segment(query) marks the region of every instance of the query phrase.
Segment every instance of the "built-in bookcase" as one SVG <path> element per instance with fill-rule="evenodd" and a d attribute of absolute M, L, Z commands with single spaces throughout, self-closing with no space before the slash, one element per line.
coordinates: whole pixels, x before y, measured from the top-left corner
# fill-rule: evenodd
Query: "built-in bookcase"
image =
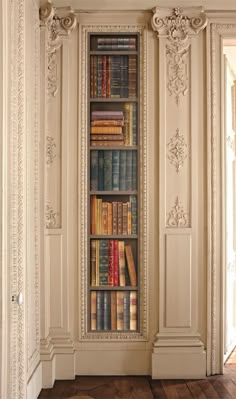
<path fill-rule="evenodd" d="M 89 78 L 88 93 L 89 103 L 88 110 L 89 114 L 88 139 L 89 166 L 88 170 L 89 186 L 89 221 L 90 227 L 88 245 L 88 272 L 89 290 L 88 301 L 90 331 L 124 331 L 135 332 L 139 331 L 139 278 L 140 274 L 139 255 L 139 110 L 139 34 L 115 33 L 103 34 L 89 33 L 89 51 L 88 58 Z"/>

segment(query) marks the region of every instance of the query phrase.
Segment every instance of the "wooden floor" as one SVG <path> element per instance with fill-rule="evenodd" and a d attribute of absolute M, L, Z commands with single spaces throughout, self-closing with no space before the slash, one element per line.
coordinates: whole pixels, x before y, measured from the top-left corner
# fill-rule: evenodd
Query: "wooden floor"
<path fill-rule="evenodd" d="M 190 398 L 205 399 L 236 399 L 236 350 L 225 365 L 225 371 L 224 375 L 219 375 L 213 376 L 200 380 L 153 380 L 149 377 L 82 377 L 78 377 L 73 381 L 56 381 L 54 385 L 53 389 L 43 389 L 38 399 L 132 399 L 186 399 Z"/>

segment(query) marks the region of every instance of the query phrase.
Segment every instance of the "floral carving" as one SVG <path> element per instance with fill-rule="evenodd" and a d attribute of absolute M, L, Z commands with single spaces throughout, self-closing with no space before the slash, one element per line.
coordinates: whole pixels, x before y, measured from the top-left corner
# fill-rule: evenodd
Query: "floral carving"
<path fill-rule="evenodd" d="M 179 173 L 180 169 L 183 167 L 185 159 L 187 158 L 187 154 L 185 152 L 187 145 L 184 140 L 184 136 L 179 133 L 179 129 L 176 129 L 176 134 L 171 138 L 169 143 L 167 145 L 169 151 L 168 160 L 169 158 L 171 164 L 175 167 L 177 173 Z"/>
<path fill-rule="evenodd" d="M 201 7 L 190 8 L 185 11 L 175 7 L 170 15 L 166 15 L 168 10 L 157 8 L 153 9 L 152 27 L 154 31 L 157 31 L 159 36 L 167 37 L 168 41 L 166 47 L 166 52 L 168 60 L 167 67 L 167 85 L 170 95 L 174 94 L 177 106 L 179 103 L 179 97 L 186 94 L 188 90 L 188 67 L 187 58 L 189 50 L 188 49 L 190 43 L 189 39 L 190 35 L 196 34 L 207 25 L 207 19 Z M 188 12 L 191 16 L 187 15 Z"/>
<path fill-rule="evenodd" d="M 46 228 L 49 229 L 57 228 L 57 217 L 58 213 L 54 211 L 51 205 L 49 204 L 47 204 L 46 209 L 46 214 L 45 212 L 46 220 Z"/>
<path fill-rule="evenodd" d="M 56 50 L 53 51 L 48 53 L 48 94 L 53 97 L 55 97 L 58 91 L 58 85 L 57 66 L 57 57 Z"/>
<path fill-rule="evenodd" d="M 184 210 L 182 206 L 177 195 L 175 202 L 175 205 L 173 206 L 171 210 L 167 216 L 167 227 L 188 227 L 189 225 L 189 217 L 188 215 Z"/>
<path fill-rule="evenodd" d="M 50 136 L 47 136 L 46 154 L 46 162 L 48 167 L 52 166 L 53 160 L 56 156 L 56 154 L 54 152 L 56 145 L 54 141 L 54 138 Z"/>

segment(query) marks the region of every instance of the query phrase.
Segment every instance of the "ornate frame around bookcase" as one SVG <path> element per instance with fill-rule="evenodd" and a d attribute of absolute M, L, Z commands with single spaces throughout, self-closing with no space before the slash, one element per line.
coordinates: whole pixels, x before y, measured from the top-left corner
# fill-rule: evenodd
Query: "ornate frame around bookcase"
<path fill-rule="evenodd" d="M 79 280 L 79 289 L 81 301 L 80 314 L 80 318 L 79 339 L 88 341 L 97 340 L 101 341 L 114 340 L 124 341 L 128 340 L 137 341 L 147 340 L 148 332 L 148 295 L 147 291 L 148 285 L 147 254 L 147 126 L 147 86 L 147 56 L 146 33 L 147 26 L 142 25 L 81 25 L 82 36 L 81 43 L 81 74 L 80 78 L 81 96 L 81 102 L 80 106 L 81 112 L 80 145 L 81 150 L 80 155 L 80 181 L 81 185 L 80 196 L 80 221 L 79 219 L 80 231 L 79 235 L 80 241 L 80 246 L 79 251 L 81 260 Z M 88 199 L 88 181 L 87 177 L 88 157 L 87 141 L 88 117 L 88 100 L 88 73 L 87 69 L 88 53 L 88 33 L 140 33 L 140 70 L 139 77 L 140 81 L 139 88 L 140 102 L 139 123 L 139 145 L 140 163 L 139 168 L 140 172 L 139 177 L 139 199 L 141 206 L 139 206 L 139 243 L 139 264 L 143 266 L 140 269 L 140 280 L 142 284 L 139 289 L 139 332 L 92 332 L 88 331 L 88 310 L 87 303 L 88 281 L 87 267 L 88 261 L 88 211 L 87 207 Z"/>

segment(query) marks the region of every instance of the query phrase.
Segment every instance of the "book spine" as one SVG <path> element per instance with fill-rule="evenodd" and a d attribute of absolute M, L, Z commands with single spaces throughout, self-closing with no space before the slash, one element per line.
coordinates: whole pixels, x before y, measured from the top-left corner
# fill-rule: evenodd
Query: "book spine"
<path fill-rule="evenodd" d="M 107 74 L 106 91 L 106 95 L 109 99 L 111 96 L 111 56 L 108 56 L 107 59 Z"/>
<path fill-rule="evenodd" d="M 108 244 L 108 240 L 100 240 L 99 255 L 99 285 L 108 285 L 108 266 L 109 261 Z"/>
<path fill-rule="evenodd" d="M 94 56 L 91 56 L 90 59 L 90 97 L 93 98 L 94 96 Z"/>
<path fill-rule="evenodd" d="M 117 291 L 117 330 L 123 330 L 124 328 L 124 316 L 123 301 L 124 293 L 121 291 Z"/>
<path fill-rule="evenodd" d="M 93 141 L 95 140 L 100 141 L 121 141 L 122 146 L 124 143 L 124 138 L 123 134 L 91 134 L 91 140 Z"/>
<path fill-rule="evenodd" d="M 135 291 L 131 291 L 130 294 L 130 330 L 133 331 L 137 330 L 137 292 Z"/>
<path fill-rule="evenodd" d="M 119 284 L 119 261 L 118 244 L 118 240 L 114 240 L 114 271 L 113 280 L 114 286 L 118 286 Z"/>
<path fill-rule="evenodd" d="M 127 234 L 130 235 L 132 234 L 132 213 L 131 202 L 129 202 L 131 201 L 127 202 Z"/>
<path fill-rule="evenodd" d="M 124 135 L 124 139 L 125 145 L 129 145 L 129 126 L 130 120 L 129 116 L 130 110 L 130 105 L 129 103 L 125 103 L 124 106 L 124 130 L 123 128 Z"/>
<path fill-rule="evenodd" d="M 112 229 L 113 233 L 111 234 L 116 235 L 117 235 L 118 231 L 118 204 L 115 200 L 113 203 L 112 201 Z"/>
<path fill-rule="evenodd" d="M 123 218 L 122 229 L 122 233 L 123 235 L 127 235 L 128 233 L 128 205 L 127 203 L 123 203 Z"/>
<path fill-rule="evenodd" d="M 97 56 L 94 56 L 93 72 L 93 80 L 94 86 L 93 97 L 97 97 Z"/>
<path fill-rule="evenodd" d="M 108 120 L 110 119 L 102 119 L 100 120 L 95 120 L 91 121 L 91 126 L 124 126 L 124 121 L 122 119 L 118 120 L 112 119 Z"/>
<path fill-rule="evenodd" d="M 118 242 L 119 260 L 119 284 L 122 288 L 123 287 L 126 285 L 125 276 L 125 259 L 124 250 L 125 246 L 124 245 L 124 241 L 120 241 Z"/>
<path fill-rule="evenodd" d="M 108 235 L 112 235 L 112 230 L 113 232 L 112 227 L 112 203 L 108 203 Z"/>
<path fill-rule="evenodd" d="M 92 126 L 91 129 L 91 133 L 94 134 L 122 134 L 122 127 L 120 126 Z"/>
<path fill-rule="evenodd" d="M 118 235 L 121 235 L 122 233 L 122 222 L 123 214 L 122 216 L 123 212 L 123 206 L 122 202 L 118 202 L 117 220 L 117 231 Z"/>
<path fill-rule="evenodd" d="M 132 153 L 132 186 L 132 190 L 136 190 L 137 188 L 137 153 L 138 152 L 134 151 Z"/>
<path fill-rule="evenodd" d="M 117 191 L 119 190 L 119 169 L 120 155 L 120 151 L 116 150 L 115 150 L 113 151 L 112 152 L 112 190 Z"/>
<path fill-rule="evenodd" d="M 108 119 L 123 120 L 124 115 L 123 112 L 124 111 L 109 111 L 105 110 L 107 111 L 92 111 L 91 118 L 92 121 L 96 120 L 100 120 L 104 119 L 106 120 Z"/>
<path fill-rule="evenodd" d="M 108 274 L 108 284 L 109 286 L 113 286 L 114 284 L 114 240 L 109 240 L 109 257 Z"/>
<path fill-rule="evenodd" d="M 106 98 L 106 56 L 102 56 L 102 97 L 105 98 Z"/>
<path fill-rule="evenodd" d="M 123 329 L 126 330 L 130 330 L 130 292 L 126 291 L 122 294 L 124 294 L 123 299 L 123 318 L 124 322 Z"/>
<path fill-rule="evenodd" d="M 91 240 L 90 260 L 91 268 L 91 284 L 92 286 L 96 286 L 96 240 Z"/>
<path fill-rule="evenodd" d="M 117 292 L 113 291 L 111 291 L 111 329 L 112 331 L 117 330 L 117 296 Z"/>
<path fill-rule="evenodd" d="M 102 220 L 101 222 L 102 226 L 102 233 L 103 235 L 107 235 L 108 233 L 108 203 L 106 202 L 102 202 L 102 216 L 101 214 Z"/>
<path fill-rule="evenodd" d="M 104 291 L 104 301 L 103 303 L 104 307 L 104 311 L 103 315 L 104 319 L 103 318 L 104 328 L 102 328 L 106 331 L 111 329 L 111 309 L 110 296 L 110 292 L 106 291 Z"/>
<path fill-rule="evenodd" d="M 101 191 L 104 189 L 104 151 L 102 150 L 98 150 L 98 190 Z"/>
<path fill-rule="evenodd" d="M 90 204 L 91 210 L 91 214 L 90 218 L 91 218 L 90 222 L 91 230 L 90 230 L 92 235 L 96 234 L 96 196 L 92 195 L 94 196 L 91 196 L 91 202 L 90 200 L 91 206 Z"/>
<path fill-rule="evenodd" d="M 93 330 L 93 331 L 97 329 L 97 292 L 95 291 L 91 291 L 91 330 Z"/>
<path fill-rule="evenodd" d="M 133 105 L 131 102 L 129 105 L 129 145 L 133 145 Z"/>
<path fill-rule="evenodd" d="M 133 107 L 133 133 L 132 135 L 133 145 L 137 145 L 137 106 L 134 102 Z"/>
<path fill-rule="evenodd" d="M 126 151 L 126 190 L 132 190 L 132 152 L 133 151 L 130 150 Z"/>
<path fill-rule="evenodd" d="M 99 240 L 95 240 L 96 244 L 96 286 L 99 286 L 100 277 L 99 276 L 99 250 L 100 244 Z"/>
<path fill-rule="evenodd" d="M 137 199 L 135 195 L 131 195 L 130 197 L 131 207 L 131 220 L 132 230 L 132 234 L 137 234 Z"/>
<path fill-rule="evenodd" d="M 102 96 L 102 56 L 97 56 L 97 97 L 101 98 Z"/>
<path fill-rule="evenodd" d="M 126 151 L 120 151 L 120 169 L 119 173 L 120 175 L 119 184 L 119 188 L 121 191 L 125 191 L 126 187 Z"/>
<path fill-rule="evenodd" d="M 135 55 L 130 55 L 129 58 L 129 98 L 135 98 L 137 94 L 136 92 L 137 82 L 137 60 Z"/>
<path fill-rule="evenodd" d="M 106 140 L 100 141 L 102 140 L 95 140 L 97 141 L 93 140 L 95 141 L 91 141 L 91 146 L 95 146 L 93 147 L 100 146 L 112 147 L 117 146 L 123 146 L 123 141 L 119 140 L 113 140 L 115 141 L 108 140 L 110 141 Z"/>
<path fill-rule="evenodd" d="M 98 152 L 97 150 L 93 150 L 92 152 L 91 150 L 91 156 L 90 173 L 90 186 L 91 190 L 97 190 L 98 188 Z"/>
<path fill-rule="evenodd" d="M 110 150 L 106 150 L 108 151 L 104 151 L 104 190 L 107 191 L 111 191 L 112 189 L 112 151 Z"/>
<path fill-rule="evenodd" d="M 115 97 L 119 98 L 120 97 L 121 85 L 120 66 L 121 61 L 121 57 L 119 56 L 112 56 L 111 59 L 111 97 Z"/>
<path fill-rule="evenodd" d="M 101 291 L 97 291 L 97 309 L 97 331 L 99 331 L 103 330 L 103 308 L 104 310 L 103 301 L 103 292 Z"/>
<path fill-rule="evenodd" d="M 128 269 L 130 281 L 132 287 L 136 287 L 137 283 L 137 281 L 136 270 L 134 261 L 132 252 L 131 245 L 127 245 L 125 246 L 125 250 L 126 256 Z"/>

